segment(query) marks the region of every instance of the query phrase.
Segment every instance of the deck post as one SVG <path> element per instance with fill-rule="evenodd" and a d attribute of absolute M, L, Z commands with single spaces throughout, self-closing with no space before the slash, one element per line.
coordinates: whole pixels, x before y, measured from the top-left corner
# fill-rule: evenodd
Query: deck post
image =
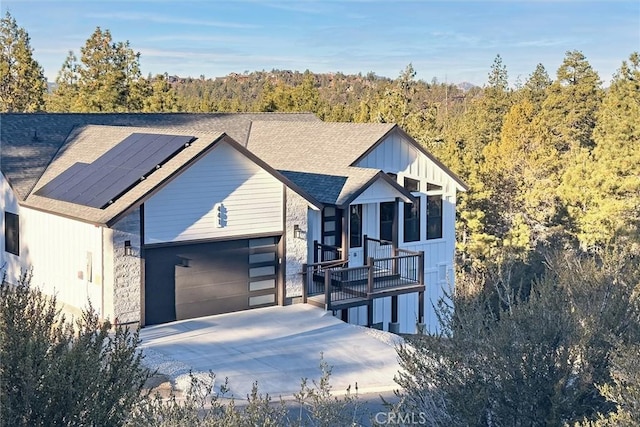
<path fill-rule="evenodd" d="M 398 321 L 398 297 L 399 296 L 395 295 L 391 297 L 391 322 L 393 323 L 397 323 Z"/>
<path fill-rule="evenodd" d="M 374 320 L 373 311 L 373 300 L 369 300 L 368 304 L 367 305 L 367 327 L 371 328 L 373 324 L 373 318 Z"/>
<path fill-rule="evenodd" d="M 398 274 L 398 268 L 399 260 L 398 255 L 399 257 L 399 252 L 398 248 L 394 246 L 392 249 L 392 271 L 393 275 Z"/>
<path fill-rule="evenodd" d="M 421 326 L 417 329 L 419 333 L 424 333 L 425 328 L 424 321 L 424 307 L 425 303 L 424 298 L 424 291 L 420 291 L 418 296 L 419 298 L 418 317 L 418 324 Z M 420 285 L 424 285 L 424 251 L 419 251 L 419 255 L 418 257 L 419 261 L 418 270 L 418 282 Z"/>
<path fill-rule="evenodd" d="M 368 237 L 365 233 L 365 235 L 363 235 L 363 260 L 367 260 L 368 258 Z"/>
<path fill-rule="evenodd" d="M 418 322 L 420 325 L 424 325 L 424 308 L 425 304 L 424 299 L 424 291 L 420 291 L 418 297 L 419 295 L 418 318 Z"/>
<path fill-rule="evenodd" d="M 325 276 L 324 275 L 325 295 L 325 310 L 329 310 L 331 306 L 330 296 L 331 294 L 330 289 L 331 291 L 331 271 L 329 268 L 325 268 L 324 272 Z"/>
<path fill-rule="evenodd" d="M 308 291 L 308 265 L 305 263 L 303 263 L 302 268 L 302 281 L 303 279 L 302 288 L 302 301 L 303 303 L 307 303 Z"/>
<path fill-rule="evenodd" d="M 315 240 L 313 242 L 313 254 L 314 264 L 319 262 L 318 259 L 318 242 L 319 241 Z"/>
<path fill-rule="evenodd" d="M 374 285 L 374 259 L 370 256 L 367 261 L 368 270 L 367 290 L 368 294 L 368 298 L 370 298 L 373 293 L 374 288 L 373 283 Z"/>

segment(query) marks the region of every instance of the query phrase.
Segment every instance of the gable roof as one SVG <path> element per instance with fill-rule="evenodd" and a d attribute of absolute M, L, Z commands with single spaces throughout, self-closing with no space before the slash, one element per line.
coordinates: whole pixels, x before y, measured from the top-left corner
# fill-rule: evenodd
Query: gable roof
<path fill-rule="evenodd" d="M 25 200 L 56 154 L 63 146 L 74 128 L 85 125 L 127 126 L 150 127 L 162 130 L 171 129 L 181 131 L 223 132 L 238 142 L 243 143 L 247 140 L 252 120 L 268 121 L 272 120 L 301 122 L 308 121 L 320 121 L 317 117 L 310 113 L 129 113 L 2 113 L 0 117 L 0 170 L 5 176 L 20 200 Z"/>
<path fill-rule="evenodd" d="M 228 144 L 304 197 L 312 204 L 318 207 L 323 205 L 299 189 L 279 173 L 249 152 L 240 144 L 222 132 L 198 132 L 167 128 L 146 128 L 123 126 L 110 126 L 89 125 L 75 128 L 65 143 L 22 204 L 33 208 L 83 220 L 97 224 L 110 226 L 130 210 L 138 206 L 196 161 L 222 142 Z M 135 134 L 159 134 L 182 135 L 193 138 L 188 146 L 180 151 L 136 184 L 107 206 L 103 208 L 89 206 L 40 195 L 42 189 L 78 164 L 90 164 L 129 137 Z"/>
<path fill-rule="evenodd" d="M 407 202 L 415 198 L 410 193 L 380 170 L 355 166 L 357 162 L 378 146 L 390 133 L 399 132 L 454 179 L 460 189 L 466 189 L 464 183 L 395 124 L 359 123 L 329 123 L 320 121 L 315 115 L 308 113 L 223 113 L 201 114 L 172 113 L 56 114 L 46 113 L 24 114 L 6 114 L 0 114 L 0 169 L 6 177 L 21 201 L 28 206 L 101 224 L 111 224 L 125 212 L 137 205 L 218 142 L 224 140 L 318 208 L 324 205 L 346 206 L 377 180 L 384 180 L 397 191 L 398 196 Z M 40 196 L 35 192 L 78 163 L 90 163 L 135 132 L 145 133 L 195 136 L 196 142 L 169 161 L 149 179 L 128 190 L 116 203 L 100 209 Z"/>
<path fill-rule="evenodd" d="M 57 154 L 42 176 L 36 183 L 32 191 L 22 203 L 26 206 L 102 225 L 110 223 L 124 212 L 130 209 L 154 190 L 186 167 L 210 149 L 215 143 L 228 137 L 223 132 L 183 132 L 179 130 L 170 130 L 173 135 L 192 136 L 196 138 L 191 145 L 180 152 L 112 203 L 103 209 L 39 195 L 41 189 L 78 163 L 90 164 L 126 138 L 135 133 L 159 133 L 157 128 L 98 126 L 88 125 L 74 129 L 63 148 Z"/>
<path fill-rule="evenodd" d="M 345 206 L 374 181 L 380 171 L 376 169 L 359 167 L 355 165 L 361 158 L 383 142 L 390 133 L 398 131 L 412 144 L 431 159 L 456 181 L 460 189 L 467 189 L 463 182 L 395 124 L 369 123 L 345 123 L 311 122 L 298 123 L 273 121 L 269 122 L 256 121 L 252 125 L 247 144 L 248 149 L 323 203 Z M 399 197 L 413 201 L 413 196 L 397 183 L 389 179 L 390 184 L 399 192 Z"/>
<path fill-rule="evenodd" d="M 400 127 L 396 125 L 389 133 L 396 132 L 407 142 L 436 164 L 441 169 L 457 183 L 457 189 L 461 191 L 468 191 L 469 189 L 468 185 L 456 174 L 452 171 L 432 154 L 426 150 L 423 146 L 418 143 Z M 352 163 L 354 165 L 358 164 L 363 159 L 373 151 L 381 144 L 384 142 L 384 138 L 382 138 L 371 146 L 364 152 L 355 159 Z"/>

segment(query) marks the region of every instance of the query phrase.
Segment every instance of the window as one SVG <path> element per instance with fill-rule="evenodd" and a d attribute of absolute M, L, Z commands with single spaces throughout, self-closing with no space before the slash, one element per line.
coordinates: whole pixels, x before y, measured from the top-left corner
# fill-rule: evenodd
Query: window
<path fill-rule="evenodd" d="M 418 198 L 413 204 L 409 203 L 404 203 L 404 242 L 412 242 L 420 240 L 420 199 Z M 420 191 L 420 181 L 412 178 L 404 177 L 404 188 L 408 191 L 414 193 Z"/>
<path fill-rule="evenodd" d="M 404 203 L 404 242 L 412 242 L 420 240 L 420 198 L 417 198 L 413 204 L 409 203 Z"/>
<path fill-rule="evenodd" d="M 19 216 L 15 214 L 9 212 L 5 212 L 5 251 L 19 256 L 20 243 L 19 234 Z"/>
<path fill-rule="evenodd" d="M 350 237 L 350 247 L 353 248 L 362 247 L 362 205 L 360 204 L 350 206 L 350 223 L 349 227 Z"/>
<path fill-rule="evenodd" d="M 417 180 L 405 177 L 404 180 L 404 187 L 407 191 L 412 192 L 419 192 L 420 190 L 420 182 Z"/>
<path fill-rule="evenodd" d="M 393 240 L 393 225 L 395 218 L 395 202 L 384 202 L 380 204 L 380 239 L 385 241 L 392 242 Z"/>
<path fill-rule="evenodd" d="M 427 239 L 433 239 L 442 238 L 442 195 L 431 195 L 427 197 Z"/>
<path fill-rule="evenodd" d="M 442 186 L 431 183 L 427 183 L 427 191 L 442 191 Z"/>

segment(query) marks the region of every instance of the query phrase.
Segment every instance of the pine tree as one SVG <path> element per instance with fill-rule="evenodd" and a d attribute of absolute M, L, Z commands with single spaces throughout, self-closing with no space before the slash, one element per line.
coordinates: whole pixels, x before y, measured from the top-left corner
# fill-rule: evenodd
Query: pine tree
<path fill-rule="evenodd" d="M 17 112 L 29 112 L 41 110 L 44 105 L 44 95 L 48 89 L 42 68 L 33 57 L 33 50 L 30 45 L 30 38 L 27 32 L 22 28 L 18 27 L 16 20 L 7 12 L 4 18 L 0 19 L 0 111 Z"/>
<path fill-rule="evenodd" d="M 584 55 L 578 51 L 569 51 L 557 72 L 557 79 L 549 88 L 547 96 L 544 103 L 539 125 L 542 132 L 542 136 L 545 144 L 555 146 L 558 151 L 564 153 L 576 148 L 593 146 L 592 134 L 595 123 L 595 115 L 602 98 L 600 86 L 601 82 L 596 71 L 594 71 Z"/>
<path fill-rule="evenodd" d="M 139 53 L 135 53 L 130 47 L 129 42 L 113 42 L 111 34 L 109 30 L 102 31 L 99 26 L 81 49 L 80 63 L 73 52 L 69 54 L 57 78 L 58 87 L 52 95 L 49 104 L 51 110 L 56 111 L 89 112 L 110 112 L 141 111 L 143 107 L 143 101 L 145 93 L 145 80 L 141 78 L 139 59 Z"/>
<path fill-rule="evenodd" d="M 143 112 L 175 112 L 179 111 L 179 108 L 176 94 L 174 89 L 169 82 L 166 74 L 159 74 L 154 77 L 146 79 L 148 84 L 145 92 Z"/>
<path fill-rule="evenodd" d="M 576 232 L 582 244 L 586 247 L 601 247 L 609 245 L 620 239 L 633 245 L 639 253 L 640 217 L 640 54 L 634 53 L 624 62 L 614 77 L 596 117 L 597 122 L 593 132 L 593 139 L 595 146 L 591 152 L 584 150 L 578 160 L 564 175 L 561 194 L 569 207 L 569 212 L 576 225 Z"/>

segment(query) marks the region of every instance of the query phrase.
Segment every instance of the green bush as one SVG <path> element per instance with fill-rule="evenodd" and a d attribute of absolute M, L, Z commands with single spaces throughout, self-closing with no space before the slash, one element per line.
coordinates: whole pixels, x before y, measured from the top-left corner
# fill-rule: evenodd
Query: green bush
<path fill-rule="evenodd" d="M 193 376 L 191 386 L 184 396 L 164 398 L 145 389 L 145 384 L 152 374 L 143 366 L 138 332 L 121 327 L 113 328 L 109 322 L 101 322 L 91 307 L 75 322 L 69 322 L 57 307 L 56 298 L 44 295 L 40 290 L 29 286 L 30 278 L 26 273 L 15 286 L 2 281 L 0 291 L 0 426 L 153 426 L 160 427 L 183 426 L 263 426 L 302 425 L 317 426 L 358 425 L 364 416 L 356 393 L 351 395 L 350 388 L 342 398 L 334 395 L 330 384 L 331 368 L 321 357 L 319 381 L 302 379 L 300 392 L 295 395 L 294 407 L 281 400 L 274 402 L 269 395 L 259 394 L 257 382 L 244 402 L 224 398 L 228 390 L 226 380 L 218 392 L 213 392 L 214 376 L 212 372 L 208 382 Z"/>
<path fill-rule="evenodd" d="M 493 283 L 493 291 L 453 296 L 453 306 L 441 305 L 442 335 L 420 337 L 398 348 L 401 369 L 395 380 L 402 388 L 399 392 L 400 402 L 394 410 L 403 413 L 420 413 L 429 418 L 431 425 L 482 425 L 507 426 L 564 425 L 605 416 L 622 403 L 632 409 L 636 403 L 628 396 L 637 389 L 626 384 L 621 402 L 611 398 L 612 389 L 601 384 L 621 384 L 620 368 L 627 369 L 635 364 L 620 364 L 614 356 L 619 349 L 638 340 L 640 329 L 640 314 L 637 291 L 640 277 L 637 262 L 632 256 L 613 254 L 586 256 L 568 253 L 548 258 L 545 276 L 526 285 L 505 281 Z M 637 381 L 638 376 L 624 375 L 625 380 Z"/>
<path fill-rule="evenodd" d="M 0 407 L 1 425 L 48 426 L 78 425 L 95 426 L 118 426 L 123 424 L 132 408 L 144 399 L 143 386 L 151 374 L 142 364 L 142 353 L 137 349 L 139 342 L 138 333 L 120 327 L 113 329 L 109 322 L 101 323 L 92 309 L 87 310 L 75 323 L 69 322 L 56 306 L 56 298 L 45 296 L 40 290 L 29 286 L 30 276 L 24 273 L 17 285 L 10 285 L 3 280 L 0 286 Z"/>

